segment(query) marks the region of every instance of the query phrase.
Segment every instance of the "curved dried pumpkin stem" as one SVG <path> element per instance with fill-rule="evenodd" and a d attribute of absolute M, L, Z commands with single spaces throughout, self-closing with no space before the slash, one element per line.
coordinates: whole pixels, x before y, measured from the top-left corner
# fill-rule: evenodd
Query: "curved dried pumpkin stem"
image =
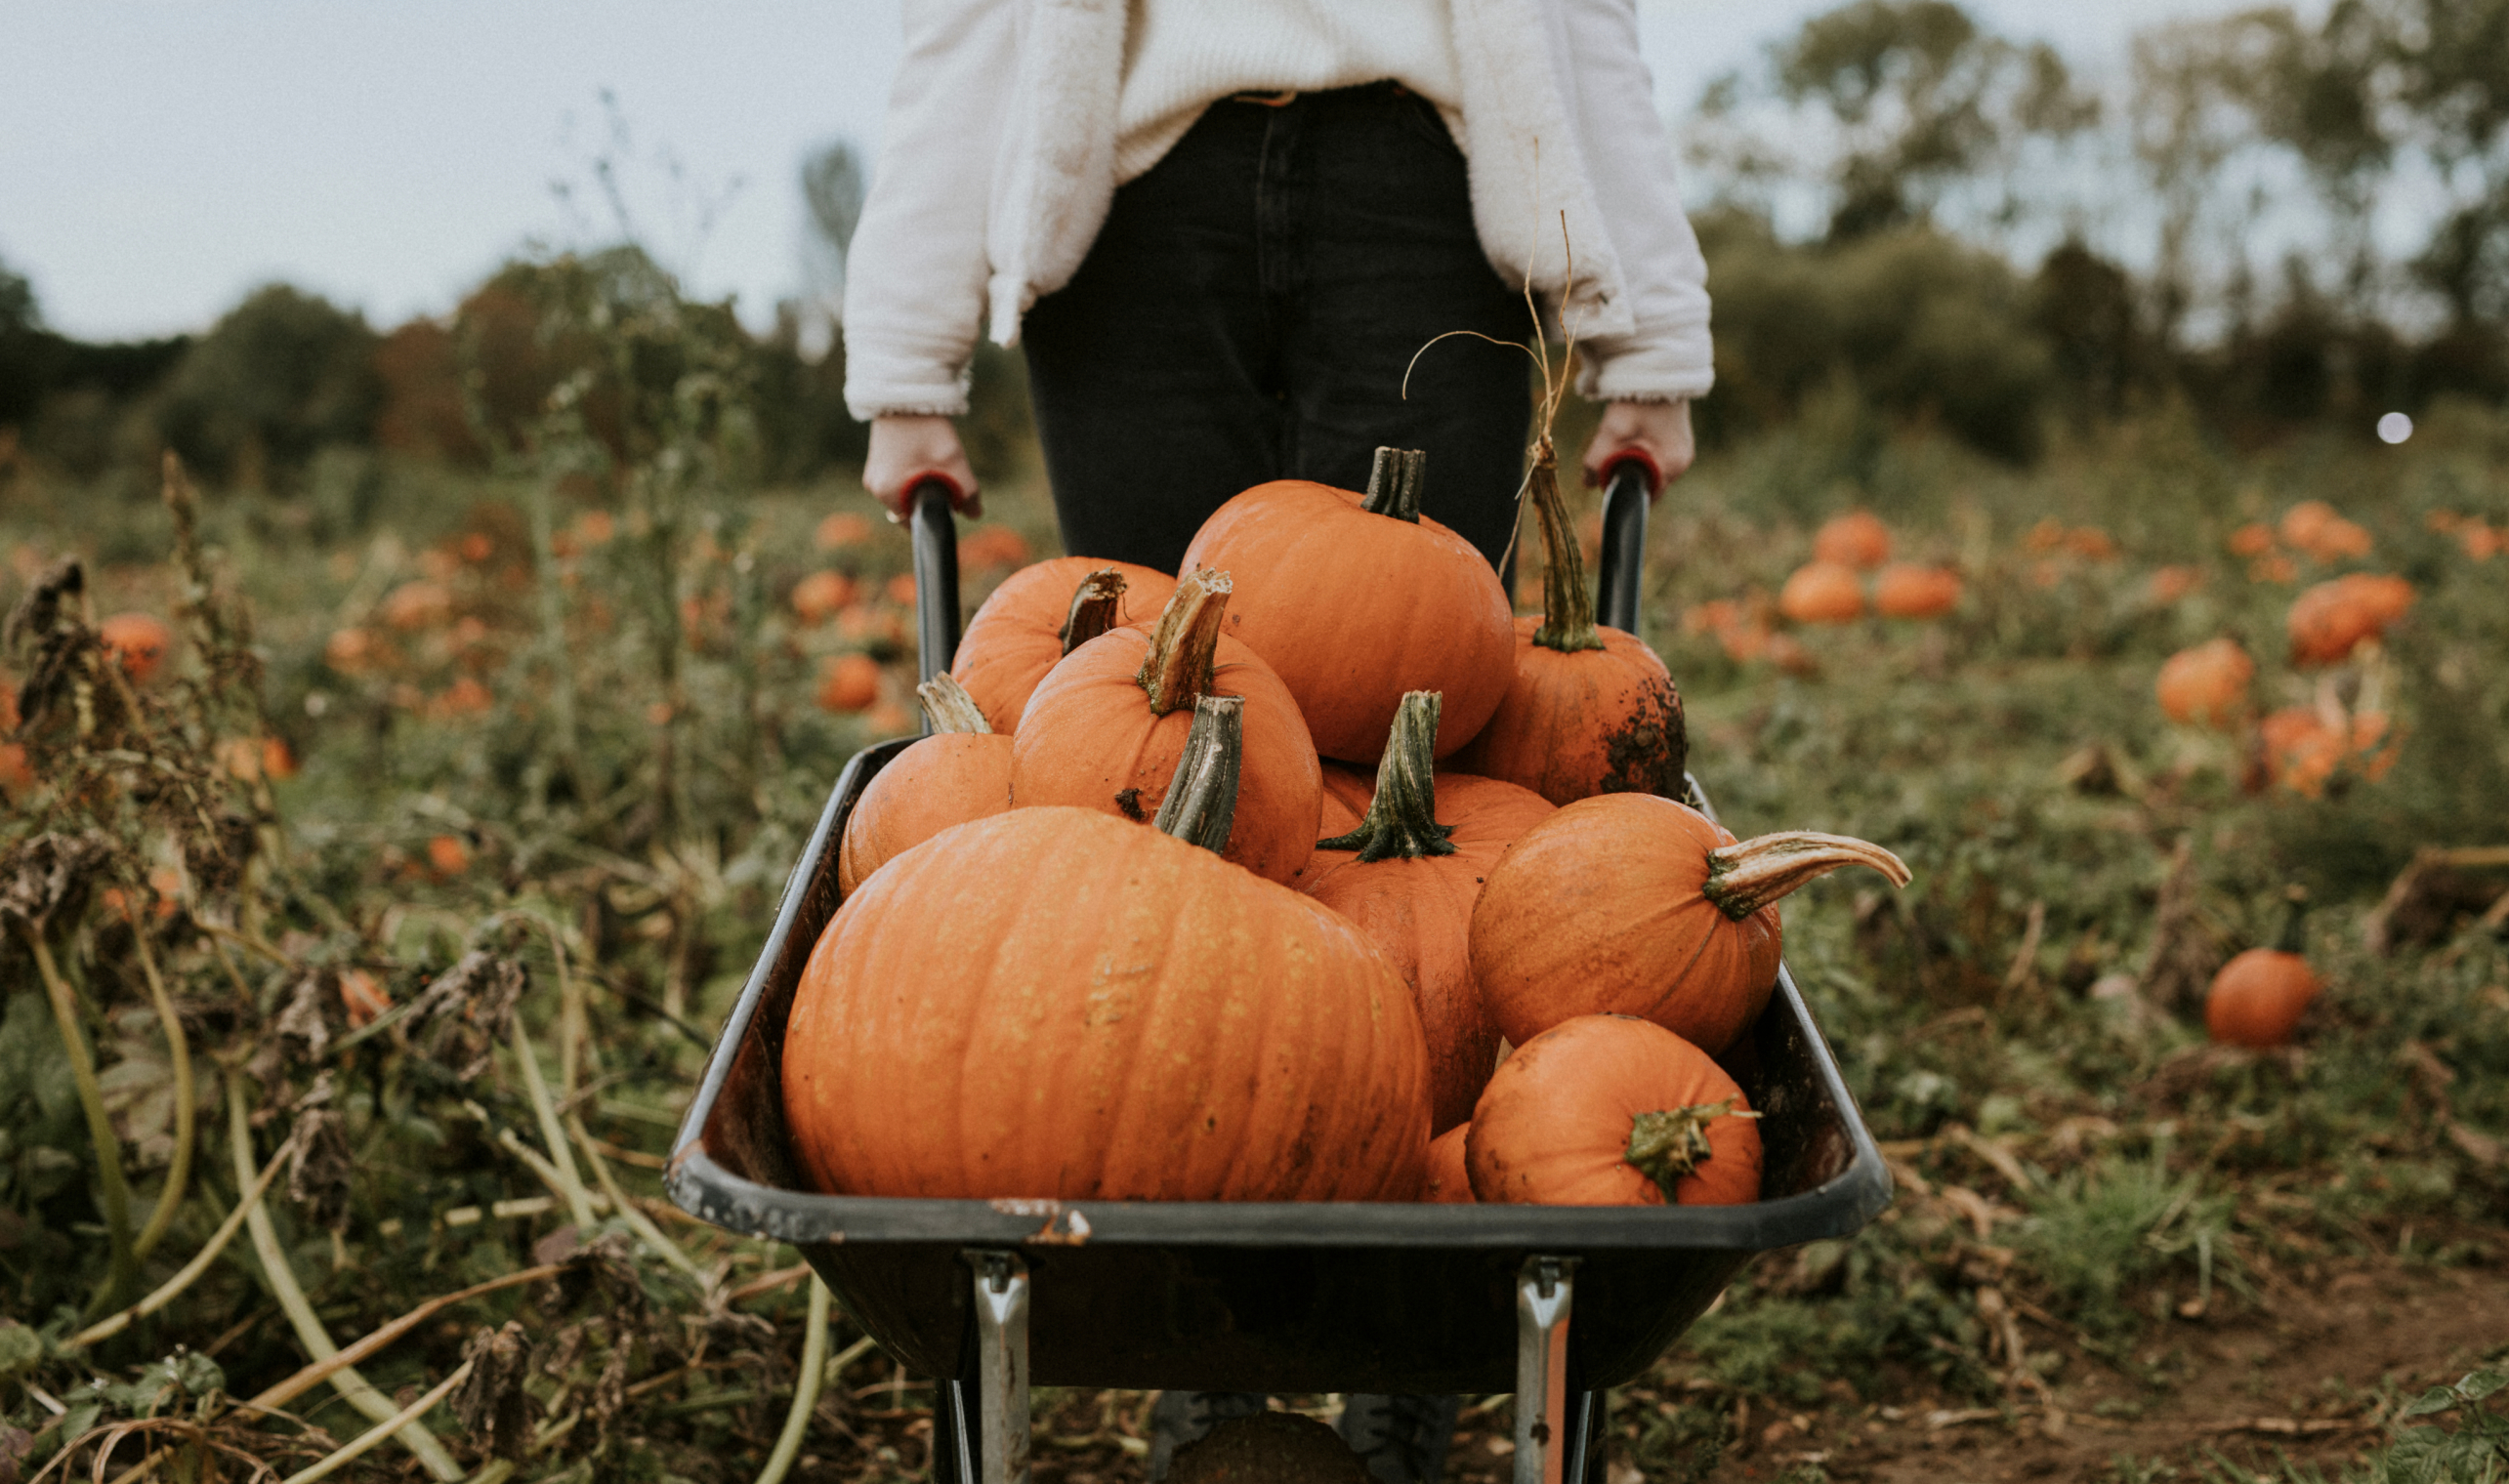
<path fill-rule="evenodd" d="M 1151 825 L 1162 833 L 1216 852 L 1224 851 L 1232 831 L 1238 788 L 1242 748 L 1242 697 L 1203 695 L 1196 700 L 1193 721 L 1179 764 Z"/>
<path fill-rule="evenodd" d="M 1434 820 L 1434 745 L 1443 698 L 1437 691 L 1406 692 L 1399 706 L 1379 766 L 1376 789 L 1364 819 L 1353 832 L 1317 843 L 1320 849 L 1358 850 L 1359 862 L 1367 863 L 1393 856 L 1408 858 L 1453 854 L 1456 848 L 1448 840 L 1454 830 Z"/>
<path fill-rule="evenodd" d="M 1361 507 L 1372 513 L 1417 524 L 1420 517 L 1420 504 L 1425 481 L 1426 451 L 1378 447 Z"/>
<path fill-rule="evenodd" d="M 1635 1114 L 1624 1161 L 1654 1181 L 1668 1205 L 1674 1203 L 1677 1180 L 1693 1173 L 1713 1154 L 1706 1130 L 1713 1121 L 1723 1117 L 1759 1118 L 1760 1113 L 1735 1106 L 1738 1099 L 1728 1098 L 1718 1102 Z"/>
<path fill-rule="evenodd" d="M 1545 546 L 1544 621 L 1531 638 L 1534 645 L 1568 653 L 1605 647 L 1597 630 L 1592 598 L 1586 586 L 1581 549 L 1568 522 L 1565 502 L 1558 485 L 1556 454 L 1547 435 L 1536 444 L 1527 482 Z"/>
<path fill-rule="evenodd" d="M 1119 571 L 1109 566 L 1089 574 L 1075 590 L 1063 630 L 1063 653 L 1066 656 L 1082 644 L 1119 625 L 1121 598 L 1129 586 Z"/>
<path fill-rule="evenodd" d="M 992 729 L 972 695 L 948 674 L 941 673 L 916 686 L 918 697 L 936 734 L 989 734 Z"/>
<path fill-rule="evenodd" d="M 1150 651 L 1137 677 L 1147 695 L 1151 715 L 1161 717 L 1189 704 L 1211 687 L 1216 648 L 1233 585 L 1228 572 L 1201 567 L 1183 578 L 1163 610 L 1153 634 Z"/>
<path fill-rule="evenodd" d="M 1709 873 L 1701 893 L 1736 922 L 1822 876 L 1849 865 L 1864 865 L 1881 873 L 1896 886 L 1905 886 L 1911 876 L 1898 856 L 1880 846 L 1853 838 L 1802 830 L 1766 835 L 1721 847 L 1709 853 Z"/>

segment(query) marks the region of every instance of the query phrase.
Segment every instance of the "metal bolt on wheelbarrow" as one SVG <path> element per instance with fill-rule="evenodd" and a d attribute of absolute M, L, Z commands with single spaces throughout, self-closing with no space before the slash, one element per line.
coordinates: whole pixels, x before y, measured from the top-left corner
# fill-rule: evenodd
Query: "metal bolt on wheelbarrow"
<path fill-rule="evenodd" d="M 1726 1060 L 1763 1119 L 1763 1199 L 1749 1206 L 1608 1208 L 1353 1203 L 1225 1203 L 905 1199 L 816 1194 L 805 1189 L 789 1152 L 779 1081 L 785 1024 L 802 968 L 836 907 L 835 847 L 862 787 L 909 742 L 870 746 L 850 761 L 788 882 L 773 930 L 710 1057 L 669 1161 L 668 1192 L 684 1210 L 733 1231 L 796 1245 L 856 1321 L 900 1363 L 938 1382 L 933 1474 L 945 1484 L 1011 1484 L 1028 1477 L 1029 1384 L 1254 1392 L 1515 1393 L 1518 1484 L 1582 1484 L 1599 1477 L 1603 1392 L 1644 1372 L 1757 1252 L 1854 1233 L 1888 1204 L 1892 1189 L 1879 1153 L 1785 969 L 1767 1010 Z M 912 520 L 923 675 L 948 667 L 959 634 L 954 523 L 945 485 L 919 486 Z M 1651 471 L 1630 463 L 1615 471 L 1606 499 L 1600 607 L 1603 621 L 1635 633 Z"/>

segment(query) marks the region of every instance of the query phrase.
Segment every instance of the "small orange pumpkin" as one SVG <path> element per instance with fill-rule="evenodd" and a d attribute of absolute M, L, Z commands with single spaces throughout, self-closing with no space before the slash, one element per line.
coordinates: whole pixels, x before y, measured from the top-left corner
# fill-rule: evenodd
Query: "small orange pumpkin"
<path fill-rule="evenodd" d="M 1957 607 L 1964 588 L 1959 575 L 1948 568 L 1900 562 L 1885 566 L 1875 578 L 1874 610 L 1883 617 L 1924 620 L 1942 616 Z"/>
<path fill-rule="evenodd" d="M 1342 761 L 1372 765 L 1382 754 L 1395 712 L 1408 690 L 1434 690 L 1444 696 L 1437 754 L 1450 757 L 1478 733 L 1506 695 L 1517 644 L 1512 608 L 1490 563 L 1470 542 L 1419 511 L 1425 455 L 1383 448 L 1366 495 L 1303 480 L 1271 481 L 1237 494 L 1208 518 L 1187 550 L 1181 569 L 1223 568 L 1238 581 L 1228 630 L 1277 673 L 1303 714 L 1320 754 Z"/>
<path fill-rule="evenodd" d="M 861 653 L 849 653 L 831 657 L 823 666 L 815 697 L 816 703 L 822 710 L 847 715 L 867 710 L 880 698 L 881 668 L 876 661 Z"/>
<path fill-rule="evenodd" d="M 1116 628 L 1081 645 L 1053 668 L 1030 696 L 1014 738 L 1012 798 L 1016 806 L 1062 804 L 1147 821 L 1159 810 L 1192 723 L 1194 697 L 1205 694 L 1244 696 L 1241 787 L 1225 856 L 1276 883 L 1292 881 L 1314 850 L 1321 809 L 1320 765 L 1304 721 L 1280 679 L 1248 647 L 1224 635 L 1232 591 L 1231 574 L 1206 569 L 1189 574 L 1177 587 L 1155 629 Z"/>
<path fill-rule="evenodd" d="M 1804 624 L 1843 624 L 1855 622 L 1864 610 L 1861 590 L 1854 569 L 1842 563 L 1815 560 L 1794 570 L 1781 589 L 1778 599 L 1779 612 L 1791 621 Z"/>
<path fill-rule="evenodd" d="M 1514 674 L 1498 707 L 1472 741 L 1450 758 L 1456 770 L 1524 787 L 1558 805 L 1602 793 L 1636 792 L 1677 797 L 1685 791 L 1687 737 L 1680 698 L 1663 660 L 1634 635 L 1596 624 L 1578 547 L 1570 536 L 1548 437 L 1537 444 L 1529 486 L 1547 553 L 1543 615 L 1517 618 Z"/>
<path fill-rule="evenodd" d="M 949 673 L 974 697 L 995 733 L 1015 734 L 1025 703 L 1047 672 L 1067 653 L 1108 629 L 1149 620 L 1162 608 L 1175 589 L 1175 579 L 1146 566 L 1084 557 L 1058 557 L 1025 567 L 1003 580 L 970 620 Z M 1100 591 L 1094 597 L 1083 592 L 1095 583 Z"/>
<path fill-rule="evenodd" d="M 1816 559 L 1858 569 L 1872 569 L 1890 560 L 1893 544 L 1888 526 L 1868 511 L 1858 509 L 1833 516 L 1815 532 L 1813 547 Z"/>
<path fill-rule="evenodd" d="M 825 621 L 856 600 L 857 587 L 850 577 L 834 570 L 820 569 L 808 574 L 796 584 L 790 596 L 790 603 L 797 617 L 806 625 L 816 625 Z"/>
<path fill-rule="evenodd" d="M 840 845 L 837 880 L 840 897 L 848 896 L 882 864 L 948 827 L 1000 812 L 1010 806 L 1012 739 L 992 732 L 968 693 L 944 673 L 918 687 L 918 695 L 933 723 L 934 733 L 904 748 L 864 788 L 851 812 Z"/>
<path fill-rule="evenodd" d="M 156 678 L 173 643 L 173 632 L 155 616 L 139 612 L 127 612 L 109 616 L 99 625 L 98 636 L 104 647 L 118 663 L 133 684 L 146 685 Z"/>
<path fill-rule="evenodd" d="M 2294 601 L 2285 619 L 2295 664 L 2303 667 L 2341 663 L 2362 643 L 2380 636 L 2409 610 L 2416 597 L 2412 586 L 2401 576 L 2354 573 L 2307 588 Z"/>
<path fill-rule="evenodd" d="M 1024 807 L 953 827 L 893 859 L 837 911 L 804 968 L 784 1036 L 781 1085 L 796 1161 L 815 1189 L 860 1195 L 1086 1200 L 1416 1200 L 1428 1144 L 1425 1055 L 1411 999 L 1383 956 L 1353 924 L 1308 898 L 1222 861 L 1208 846 L 1227 834 L 1238 698 L 1204 697 L 1158 829 L 1141 827 L 1091 809 Z"/>
<path fill-rule="evenodd" d="M 1714 1054 L 1724 1051 L 1765 1006 L 1774 987 L 1782 942 L 1777 901 L 1800 886 L 1844 865 L 1865 865 L 1904 886 L 1907 869 L 1892 852 L 1862 841 L 1809 832 L 1785 832 L 1742 842 L 1685 804 L 1646 795 L 1607 795 L 1566 805 L 1520 836 L 1486 877 L 1471 924 L 1471 959 L 1493 1021 L 1518 1048 L 1573 1015 L 1608 1012 L 1636 1014 L 1656 1022 Z"/>
<path fill-rule="evenodd" d="M 1414 994 L 1429 1054 L 1433 1134 L 1468 1120 L 1496 1055 L 1498 1037 L 1474 979 L 1469 944 L 1472 912 L 1486 875 L 1516 838 L 1556 810 L 1545 799 L 1514 784 L 1453 772 L 1435 772 L 1430 750 L 1438 728 L 1438 696 L 1414 691 L 1401 705 L 1365 815 L 1352 831 L 1321 841 L 1301 880 L 1308 894 L 1357 923 L 1386 953 Z"/>
<path fill-rule="evenodd" d="M 2165 715 L 2178 722 L 2221 727 L 2231 725 L 2246 710 L 2248 686 L 2254 673 L 2254 663 L 2235 639 L 2223 636 L 2174 654 L 2161 666 L 2155 684 L 2156 698 Z"/>
<path fill-rule="evenodd" d="M 2306 896 L 2294 886 L 2277 946 L 2250 948 L 2234 957 L 2217 971 L 2208 990 L 2205 1010 L 2208 1035 L 2214 1043 L 2265 1049 L 2286 1045 L 2323 985 L 2299 951 Z"/>
<path fill-rule="evenodd" d="M 1468 1127 L 1465 1161 L 1474 1197 L 1482 1202 L 1569 1205 L 1733 1205 L 1758 1200 L 1763 1153 L 1752 1111 L 1736 1083 L 1699 1049 L 1652 1022 L 1624 1015 L 1588 1015 L 1570 1018 L 1517 1049 L 1493 1073 Z"/>

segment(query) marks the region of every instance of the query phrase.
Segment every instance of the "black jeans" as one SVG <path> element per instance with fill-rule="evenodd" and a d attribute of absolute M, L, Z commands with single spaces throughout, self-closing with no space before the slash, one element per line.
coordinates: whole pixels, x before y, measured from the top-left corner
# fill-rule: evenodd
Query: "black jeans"
<path fill-rule="evenodd" d="M 1464 160 L 1432 106 L 1390 83 L 1303 95 L 1280 106 L 1231 99 L 1214 103 L 1157 166 L 1117 189 L 1108 220 L 1072 282 L 1032 306 L 1023 328 L 1035 416 L 1066 551 L 1174 570 L 1203 518 L 1229 498 L 1257 482 L 1292 476 L 1360 489 L 1379 444 L 1427 450 L 1425 510 L 1497 559 L 1511 536 L 1530 417 L 1526 307 L 1488 265 L 1472 219 Z M 1473 330 L 1510 345 L 1453 336 L 1411 360 L 1434 336 Z"/>

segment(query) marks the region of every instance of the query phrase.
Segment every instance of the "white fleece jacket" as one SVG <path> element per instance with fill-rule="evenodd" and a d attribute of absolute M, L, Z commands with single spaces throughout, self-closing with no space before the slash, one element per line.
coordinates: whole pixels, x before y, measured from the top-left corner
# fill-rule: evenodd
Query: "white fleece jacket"
<path fill-rule="evenodd" d="M 974 339 L 986 319 L 997 344 L 1014 346 L 1026 308 L 1071 279 L 1105 219 L 1114 191 L 1127 0 L 904 0 L 905 46 L 873 182 L 849 256 L 844 323 L 848 402 L 854 416 L 964 413 Z M 1475 222 L 1491 264 L 1512 287 L 1529 281 L 1548 309 L 1577 334 L 1584 365 L 1578 391 L 1595 400 L 1667 400 L 1703 394 L 1712 381 L 1704 262 L 1679 200 L 1674 161 L 1639 53 L 1634 0 L 1451 0 L 1460 103 L 1447 119 L 1467 158 Z"/>

